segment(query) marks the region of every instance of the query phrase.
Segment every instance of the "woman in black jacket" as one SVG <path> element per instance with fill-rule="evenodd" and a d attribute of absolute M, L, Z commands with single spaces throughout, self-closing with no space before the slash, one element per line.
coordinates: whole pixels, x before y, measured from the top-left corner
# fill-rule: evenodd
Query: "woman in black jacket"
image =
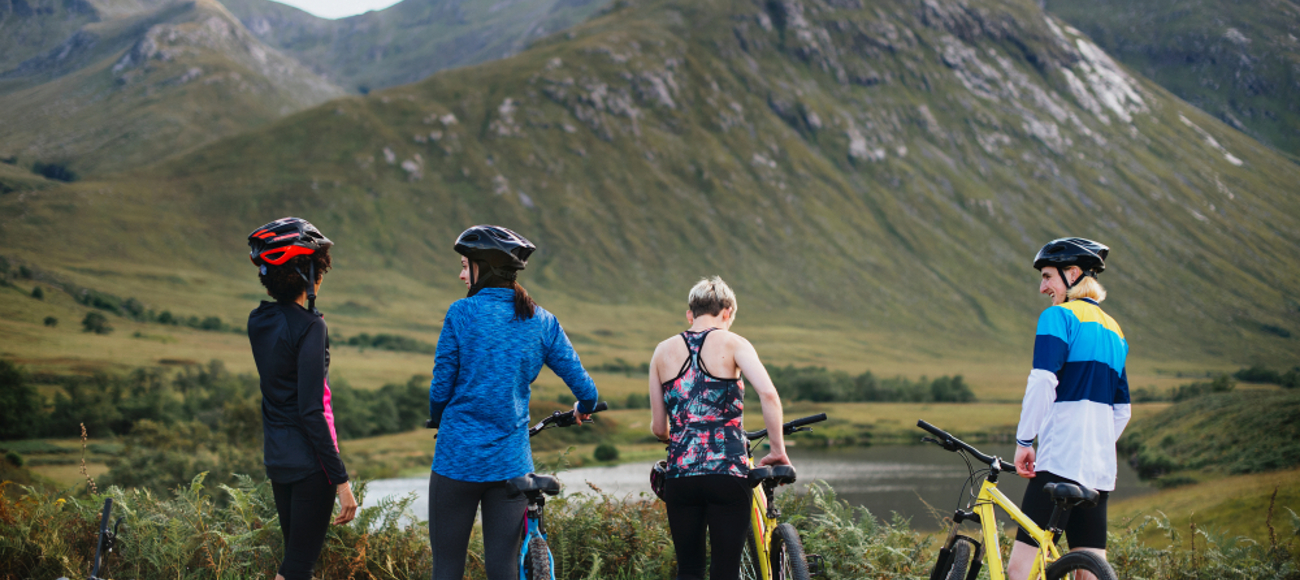
<path fill-rule="evenodd" d="M 306 220 L 291 217 L 274 221 L 249 234 L 250 258 L 259 268 L 260 280 L 275 302 L 264 301 L 249 316 L 248 331 L 263 396 L 264 460 L 273 491 L 285 542 L 285 556 L 275 579 L 280 580 L 309 580 L 324 541 L 337 494 L 342 509 L 334 524 L 345 524 L 354 518 L 357 508 L 345 467 L 339 456 L 328 383 L 329 345 L 326 323 L 313 304 L 324 274 L 330 269 L 330 241 Z"/>

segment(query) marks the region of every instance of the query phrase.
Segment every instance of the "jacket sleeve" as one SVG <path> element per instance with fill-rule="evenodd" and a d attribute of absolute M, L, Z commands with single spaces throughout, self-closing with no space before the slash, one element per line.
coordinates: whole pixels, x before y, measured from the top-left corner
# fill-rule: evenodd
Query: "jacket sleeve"
<path fill-rule="evenodd" d="M 430 417 L 435 427 L 440 425 L 442 414 L 452 395 L 459 371 L 459 344 L 452 315 L 456 310 L 455 303 L 445 316 L 435 352 L 435 365 L 432 371 L 432 378 L 430 388 Z"/>
<path fill-rule="evenodd" d="M 332 427 L 325 416 L 326 371 L 325 354 L 327 343 L 327 329 L 323 319 L 318 319 L 309 326 L 301 339 L 298 358 L 298 407 L 299 423 L 303 429 L 330 484 L 337 485 L 348 481 L 348 475 L 339 454 Z"/>
<path fill-rule="evenodd" d="M 579 411 L 590 412 L 594 407 L 599 395 L 593 380 L 583 366 L 569 339 L 556 319 L 551 318 L 546 344 L 545 363 L 564 381 L 578 401 Z"/>
<path fill-rule="evenodd" d="M 1124 430 L 1131 417 L 1131 407 L 1128 380 L 1127 377 L 1127 370 L 1125 367 L 1121 372 L 1115 395 L 1115 401 L 1113 409 L 1114 421 L 1114 434 L 1117 442 Z"/>
<path fill-rule="evenodd" d="M 1065 308 L 1049 307 L 1040 315 L 1036 332 L 1033 359 L 1033 369 L 1028 378 L 1022 406 L 1022 411 L 1016 434 L 1017 444 L 1022 447 L 1030 447 L 1038 435 L 1056 397 L 1056 388 L 1059 382 L 1058 372 L 1063 368 L 1068 358 L 1068 350 L 1071 316 Z"/>

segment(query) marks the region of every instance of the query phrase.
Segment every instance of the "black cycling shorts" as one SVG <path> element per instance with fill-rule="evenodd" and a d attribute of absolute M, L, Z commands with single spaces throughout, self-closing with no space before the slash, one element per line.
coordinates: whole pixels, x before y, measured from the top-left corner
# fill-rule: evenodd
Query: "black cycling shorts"
<path fill-rule="evenodd" d="M 1106 549 L 1107 531 L 1107 501 L 1109 492 L 1098 490 L 1100 495 L 1097 505 L 1091 508 L 1077 507 L 1070 510 L 1066 521 L 1063 527 L 1070 549 L 1083 548 Z M 1055 505 L 1043 488 L 1048 483 L 1064 482 L 1077 484 L 1077 482 L 1043 471 L 1038 471 L 1030 481 L 1019 509 L 1041 528 L 1046 529 Z M 1017 531 L 1016 540 L 1035 547 L 1039 544 L 1022 530 Z"/>

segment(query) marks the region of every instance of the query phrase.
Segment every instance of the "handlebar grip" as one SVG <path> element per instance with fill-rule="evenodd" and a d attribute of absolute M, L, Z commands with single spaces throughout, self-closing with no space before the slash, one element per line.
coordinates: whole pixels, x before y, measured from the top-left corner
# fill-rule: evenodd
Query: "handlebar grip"
<path fill-rule="evenodd" d="M 1011 464 L 1004 461 L 999 460 L 1000 466 L 1000 470 L 1004 472 L 1008 472 L 1014 474 L 1018 473 L 1016 468 L 1014 464 Z"/>
<path fill-rule="evenodd" d="M 785 424 L 784 429 L 787 433 L 791 430 L 810 424 L 824 421 L 828 418 L 824 412 L 816 415 L 797 419 Z"/>
<path fill-rule="evenodd" d="M 598 401 L 595 405 L 591 413 L 596 413 L 608 410 L 608 403 L 604 401 Z"/>
<path fill-rule="evenodd" d="M 923 420 L 917 420 L 917 427 L 921 428 L 926 431 L 938 437 L 946 439 L 951 437 L 949 434 Z"/>

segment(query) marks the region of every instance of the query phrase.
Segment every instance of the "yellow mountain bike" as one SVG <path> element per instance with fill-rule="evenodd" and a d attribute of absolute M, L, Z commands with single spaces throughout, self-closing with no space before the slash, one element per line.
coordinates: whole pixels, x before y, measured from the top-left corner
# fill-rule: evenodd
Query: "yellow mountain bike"
<path fill-rule="evenodd" d="M 796 482 L 795 468 L 788 465 L 752 467 L 749 474 L 749 483 L 754 486 L 750 531 L 746 547 L 742 554 L 740 579 L 745 580 L 807 580 L 821 573 L 823 566 L 820 556 L 805 554 L 798 532 L 790 523 L 778 523 L 781 514 L 774 501 L 774 490 L 779 486 Z M 784 424 L 781 429 L 785 435 L 811 430 L 807 425 L 827 420 L 825 413 L 794 420 Z M 767 434 L 767 429 L 746 433 L 748 454 L 751 466 L 753 465 L 753 449 Z"/>
<path fill-rule="evenodd" d="M 972 488 L 972 496 L 965 509 L 956 509 L 948 537 L 931 574 L 931 580 L 975 580 L 979 574 L 982 562 L 987 564 L 990 580 L 1005 580 L 1005 573 L 998 549 L 998 530 L 995 519 L 994 506 L 1000 507 L 1039 545 L 1038 552 L 1029 576 L 1030 580 L 1056 580 L 1077 578 L 1077 572 L 1089 572 L 1098 580 L 1118 580 L 1115 572 L 1104 558 L 1094 552 L 1074 551 L 1061 554 L 1056 544 L 1070 509 L 1077 506 L 1092 507 L 1100 497 L 1097 491 L 1077 485 L 1066 483 L 1047 484 L 1043 489 L 1056 504 L 1046 531 L 1039 527 L 997 488 L 998 475 L 1003 471 L 1015 472 L 1015 466 L 982 452 L 925 421 L 918 421 L 917 426 L 936 436 L 921 439 L 963 456 L 970 471 L 967 485 L 981 475 L 985 479 L 977 495 Z M 982 541 L 959 533 L 959 527 L 965 520 L 980 524 Z M 969 462 L 968 456 L 989 467 L 978 469 Z"/>

